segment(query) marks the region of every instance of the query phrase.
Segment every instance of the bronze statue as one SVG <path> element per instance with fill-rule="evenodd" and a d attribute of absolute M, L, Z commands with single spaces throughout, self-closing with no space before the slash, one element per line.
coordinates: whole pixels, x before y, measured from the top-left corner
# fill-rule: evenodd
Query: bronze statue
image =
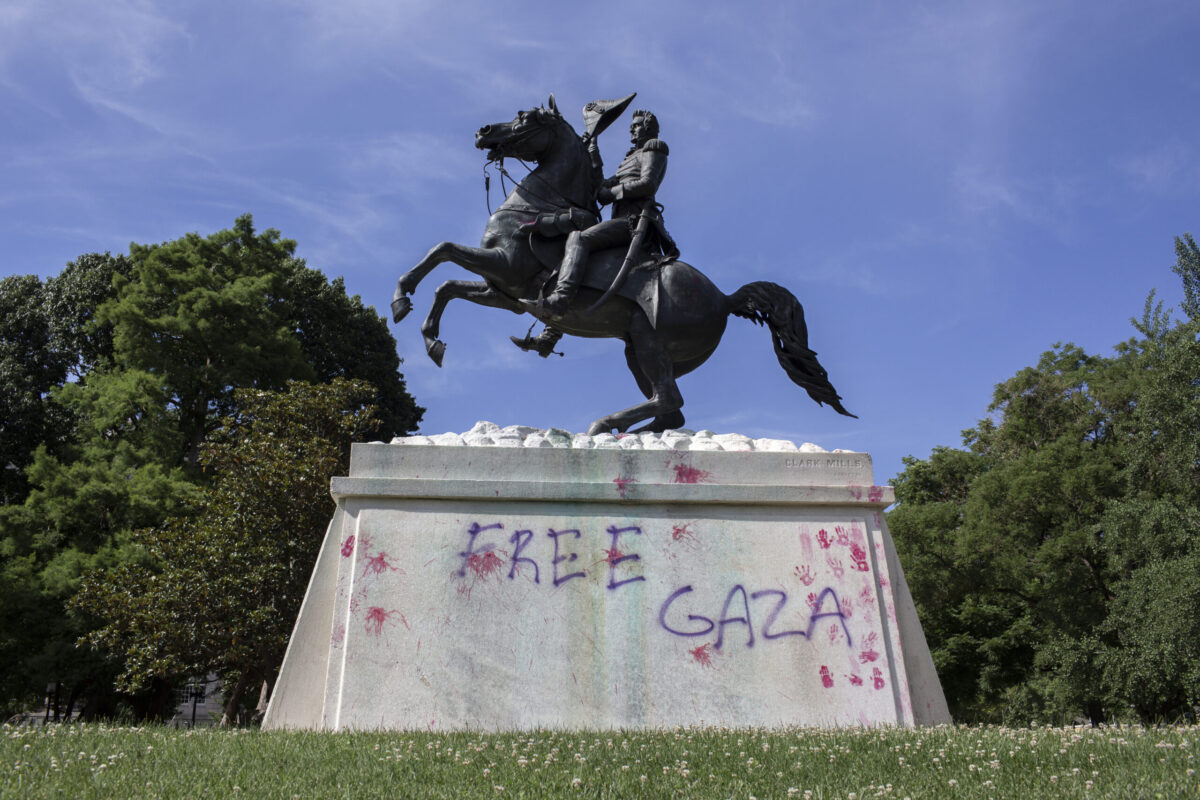
<path fill-rule="evenodd" d="M 442 241 L 399 280 L 392 303 L 393 321 L 400 322 L 412 308 L 410 297 L 422 279 L 440 263 L 451 261 L 482 277 L 484 281 L 448 281 L 439 286 L 422 329 L 428 354 L 440 367 L 446 346 L 438 338 L 441 315 L 449 301 L 456 298 L 534 316 L 548 325 L 536 339 L 512 340 L 519 346 L 547 356 L 562 334 L 623 339 L 627 364 L 647 401 L 592 421 L 587 432 L 625 431 L 638 422 L 650 420 L 641 430 L 656 431 L 683 427 L 682 398 L 675 380 L 701 365 L 718 346 L 730 313 L 769 327 L 778 360 L 790 379 L 817 401 L 851 417 L 808 344 L 802 306 L 788 290 L 769 282 L 751 282 L 727 297 L 694 267 L 678 259 L 678 251 L 662 223 L 661 207 L 653 199 L 665 172 L 667 148 L 658 138 L 657 120 L 647 111 L 634 112 L 631 130 L 633 145 L 614 176 L 603 179 L 596 138 L 633 97 L 589 104 L 583 112 L 588 129 L 582 138 L 562 116 L 551 94 L 548 106 L 519 112 L 511 122 L 486 125 L 476 133 L 476 147 L 487 151 L 489 162 L 511 157 L 537 163 L 489 219 L 479 248 Z M 597 202 L 614 205 L 613 218 L 602 223 Z"/>

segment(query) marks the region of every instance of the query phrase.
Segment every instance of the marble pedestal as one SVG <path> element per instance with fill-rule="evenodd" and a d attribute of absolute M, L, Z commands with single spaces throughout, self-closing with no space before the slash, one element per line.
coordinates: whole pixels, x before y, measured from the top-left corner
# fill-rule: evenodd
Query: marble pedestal
<path fill-rule="evenodd" d="M 264 728 L 349 729 L 483 729 L 660 727 L 685 725 L 776 726 L 916 725 L 949 722 L 948 710 L 882 512 L 893 499 L 891 487 L 874 486 L 870 456 L 742 437 L 678 432 L 617 439 L 480 425 L 470 434 L 354 446 L 349 476 L 331 481 L 337 505 L 264 721 Z"/>

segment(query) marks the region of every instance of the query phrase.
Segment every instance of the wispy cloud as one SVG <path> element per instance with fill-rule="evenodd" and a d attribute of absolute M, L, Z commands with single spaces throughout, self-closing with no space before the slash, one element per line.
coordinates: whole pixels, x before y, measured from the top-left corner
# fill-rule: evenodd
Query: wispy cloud
<path fill-rule="evenodd" d="M 1179 188 L 1193 191 L 1200 182 L 1200 173 L 1192 149 L 1179 141 L 1170 141 L 1119 161 L 1117 166 L 1135 188 L 1143 191 L 1164 192 Z"/>
<path fill-rule="evenodd" d="M 103 3 L 75 0 L 48 3 L 37 0 L 10 0 L 0 11 L 0 68 L 32 53 L 53 55 L 55 61 L 72 77 L 111 90 L 127 90 L 162 75 L 170 48 L 190 40 L 186 28 L 149 0 L 109 0 Z"/>
<path fill-rule="evenodd" d="M 426 191 L 425 181 L 457 181 L 464 175 L 478 168 L 478 162 L 468 159 L 466 152 L 458 142 L 451 142 L 447 138 L 419 132 L 392 133 L 362 142 L 341 146 L 345 168 L 358 176 L 370 176 L 372 182 L 385 182 L 393 187 L 410 188 L 414 191 Z"/>

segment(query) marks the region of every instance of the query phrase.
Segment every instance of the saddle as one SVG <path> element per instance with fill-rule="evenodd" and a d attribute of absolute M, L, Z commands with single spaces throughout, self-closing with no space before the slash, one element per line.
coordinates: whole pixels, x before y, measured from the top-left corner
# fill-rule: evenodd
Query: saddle
<path fill-rule="evenodd" d="M 634 302 L 643 310 L 653 327 L 657 327 L 657 316 L 659 307 L 660 273 L 663 265 L 674 259 L 653 256 L 643 251 L 638 261 L 631 269 L 623 284 L 617 291 L 618 295 Z M 624 246 L 595 251 L 589 255 L 581 285 L 603 292 L 608 290 L 620 269 L 627 252 Z M 536 294 L 543 294 L 556 275 L 565 251 L 565 237 L 548 238 L 534 232 L 530 237 L 532 252 L 545 269 L 539 274 L 536 287 Z"/>

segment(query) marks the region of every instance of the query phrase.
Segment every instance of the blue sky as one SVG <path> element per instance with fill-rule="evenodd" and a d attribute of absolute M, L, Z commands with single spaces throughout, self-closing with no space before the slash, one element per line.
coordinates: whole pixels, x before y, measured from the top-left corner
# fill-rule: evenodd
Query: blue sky
<path fill-rule="evenodd" d="M 298 241 L 298 254 L 384 312 L 398 276 L 441 239 L 477 245 L 487 216 L 475 129 L 555 97 L 570 120 L 587 101 L 639 92 L 635 105 L 656 111 L 672 156 L 659 199 L 684 256 L 729 293 L 750 280 L 772 280 L 790 288 L 806 307 L 811 341 L 856 421 L 817 406 L 778 369 L 765 331 L 735 318 L 710 363 L 681 380 L 688 426 L 872 452 L 880 484 L 901 470 L 901 457 L 952 444 L 985 413 L 993 387 L 1061 340 L 1103 353 L 1128 336 L 1149 290 L 1178 305 L 1172 236 L 1200 229 L 1200 7 L 1193 2 L 783 2 L 534 3 L 373 0 L 238 2 L 4 0 L 0 10 L 0 234 L 4 273 L 53 274 L 77 255 L 227 228 L 242 212 Z M 425 355 L 418 326 L 439 281 L 467 274 L 445 264 L 417 291 L 415 313 L 394 329 L 410 390 L 427 410 L 422 432 L 465 431 L 477 420 L 583 430 L 590 420 L 640 400 L 617 340 L 563 340 L 566 357 L 542 360 L 508 343 L 533 321 L 498 310 L 452 304 L 444 319 L 445 367 L 438 370 Z M 607 167 L 614 170 L 626 146 L 628 114 L 601 139 Z"/>

